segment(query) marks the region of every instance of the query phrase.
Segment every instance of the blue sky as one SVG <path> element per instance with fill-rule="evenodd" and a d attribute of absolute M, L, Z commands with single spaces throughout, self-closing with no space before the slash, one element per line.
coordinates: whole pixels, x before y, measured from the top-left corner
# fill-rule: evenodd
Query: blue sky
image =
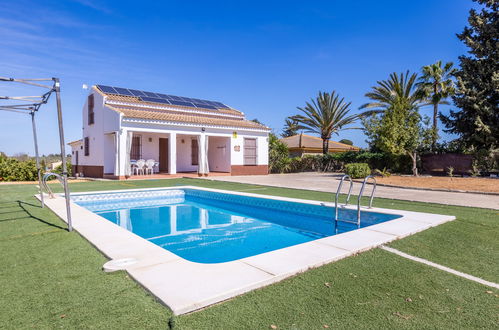
<path fill-rule="evenodd" d="M 62 86 L 62 100 L 67 142 L 81 138 L 81 110 L 86 94 L 81 85 L 104 84 L 221 101 L 246 113 L 249 119 L 257 118 L 278 132 L 282 130 L 284 118 L 297 113 L 296 106 L 302 106 L 319 91 L 336 91 L 352 104 L 352 112 L 357 112 L 359 106 L 367 101 L 364 95 L 377 80 L 386 79 L 392 71 L 417 70 L 438 60 L 457 62 L 457 57 L 467 50 L 455 36 L 465 26 L 469 9 L 475 5 L 471 0 L 361 1 L 117 1 L 78 0 L 70 1 L 40 1 L 8 0 L 0 2 L 0 76 L 17 77 L 60 77 Z M 21 152 L 33 153 L 30 117 L 3 111 L 0 115 L 0 150 L 10 154 Z M 59 152 L 55 104 L 51 102 L 38 114 L 41 153 Z M 357 130 L 343 131 L 332 139 L 348 138 L 361 146 L 366 146 L 364 134 Z M 22 89 L 14 90 L 11 84 L 0 83 L 0 95 L 16 95 L 35 92 Z M 430 114 L 430 109 L 422 109 L 423 113 Z"/>

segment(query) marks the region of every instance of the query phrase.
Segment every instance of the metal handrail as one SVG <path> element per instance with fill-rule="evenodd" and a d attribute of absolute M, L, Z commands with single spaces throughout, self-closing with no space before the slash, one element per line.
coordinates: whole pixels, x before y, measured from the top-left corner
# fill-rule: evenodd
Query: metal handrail
<path fill-rule="evenodd" d="M 357 207 L 357 215 L 358 227 L 360 228 L 360 207 L 361 198 L 363 194 L 365 187 L 370 178 L 371 179 L 373 180 L 373 189 L 370 197 L 368 209 L 372 208 L 372 204 L 376 188 L 376 180 L 374 176 L 370 175 L 366 177 L 365 178 L 363 182 L 358 196 Z"/>
<path fill-rule="evenodd" d="M 353 186 L 353 181 L 349 175 L 344 175 L 341 179 L 339 184 L 335 198 L 335 221 L 339 220 L 338 219 L 338 201 L 339 195 L 341 191 L 342 186 L 345 179 L 349 179 L 350 183 L 350 185 L 345 205 L 348 205 Z"/>
<path fill-rule="evenodd" d="M 344 175 L 341 180 L 339 185 L 337 191 L 335 198 L 335 228 L 336 234 L 338 231 L 338 221 L 356 224 L 359 229 L 360 227 L 361 211 L 361 207 L 360 202 L 365 189 L 366 184 L 368 183 L 369 179 L 373 179 L 373 189 L 370 196 L 369 204 L 368 208 L 372 208 L 373 199 L 376 189 L 376 180 L 374 176 L 370 175 L 364 178 L 358 197 L 357 204 L 357 221 L 343 220 L 338 219 L 338 198 L 341 191 L 342 186 L 345 179 L 350 179 L 350 186 L 346 201 L 345 206 L 348 205 L 353 185 L 353 181 L 349 175 Z"/>
<path fill-rule="evenodd" d="M 54 195 L 51 189 L 48 185 L 47 183 L 47 179 L 52 176 L 55 176 L 64 188 L 64 178 L 60 175 L 56 173 L 50 172 L 48 172 L 44 174 L 42 181 L 42 185 L 43 187 L 46 191 L 51 199 L 55 198 L 54 197 Z"/>
<path fill-rule="evenodd" d="M 376 178 L 372 175 L 368 175 L 364 180 L 360 195 L 362 195 L 364 188 L 364 186 L 368 183 L 369 179 L 372 179 L 373 183 L 373 190 L 372 190 L 369 202 L 369 204 L 368 208 L 372 208 L 372 204 L 376 188 Z"/>

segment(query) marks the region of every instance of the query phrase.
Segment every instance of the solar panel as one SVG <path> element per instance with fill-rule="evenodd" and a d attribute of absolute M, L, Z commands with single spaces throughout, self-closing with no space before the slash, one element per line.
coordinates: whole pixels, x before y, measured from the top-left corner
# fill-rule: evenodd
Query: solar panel
<path fill-rule="evenodd" d="M 197 99 L 195 98 L 191 98 L 191 102 L 199 104 L 207 104 L 205 100 Z"/>
<path fill-rule="evenodd" d="M 197 108 L 210 109 L 214 109 L 216 110 L 217 108 L 213 106 L 204 104 L 194 103 L 193 103 Z"/>
<path fill-rule="evenodd" d="M 173 100 L 168 101 L 173 105 L 179 105 L 183 106 L 194 107 L 194 104 L 190 102 L 181 101 Z"/>
<path fill-rule="evenodd" d="M 103 92 L 109 94 L 115 94 L 127 96 L 134 96 L 138 97 L 143 101 L 166 104 L 178 105 L 183 106 L 194 107 L 202 109 L 208 109 L 215 110 L 221 108 L 231 108 L 220 102 L 206 100 L 194 98 L 176 96 L 172 95 L 137 90 L 118 87 L 114 87 L 103 85 L 96 85 Z"/>
<path fill-rule="evenodd" d="M 212 102 L 213 105 L 219 108 L 227 108 L 229 107 L 224 104 L 220 102 Z"/>
<path fill-rule="evenodd" d="M 131 89 L 127 89 L 135 96 L 146 96 L 142 91 Z"/>
<path fill-rule="evenodd" d="M 157 103 L 170 104 L 169 101 L 161 98 L 153 97 L 148 97 L 142 96 L 139 98 L 143 101 L 152 102 Z"/>
<path fill-rule="evenodd" d="M 170 94 L 170 99 L 177 101 L 183 101 L 183 98 L 177 96 L 171 95 Z"/>
<path fill-rule="evenodd" d="M 159 96 L 158 97 L 165 99 L 172 99 L 171 96 L 172 95 L 161 94 L 163 93 L 155 93 Z"/>
<path fill-rule="evenodd" d="M 101 85 L 97 85 L 97 86 L 102 92 L 107 93 L 114 94 L 118 94 L 120 93 L 116 92 L 114 88 L 110 86 Z"/>
<path fill-rule="evenodd" d="M 143 91 L 141 92 L 143 93 L 147 96 L 149 97 L 153 97 L 158 98 L 158 95 L 155 93 Z"/>
<path fill-rule="evenodd" d="M 133 95 L 129 90 L 124 88 L 114 87 L 114 88 L 118 94 L 123 95 L 129 96 L 133 96 Z"/>

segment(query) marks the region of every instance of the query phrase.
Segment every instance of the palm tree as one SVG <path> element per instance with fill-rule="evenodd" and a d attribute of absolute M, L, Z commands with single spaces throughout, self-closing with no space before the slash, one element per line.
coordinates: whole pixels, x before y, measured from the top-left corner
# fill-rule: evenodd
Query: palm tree
<path fill-rule="evenodd" d="M 449 104 L 446 99 L 454 94 L 455 94 L 455 85 L 452 78 L 458 70 L 453 67 L 453 62 L 447 62 L 442 68 L 442 61 L 437 61 L 436 63 L 422 67 L 422 74 L 418 81 L 417 85 L 421 92 L 428 101 L 428 103 L 433 105 L 433 128 L 434 134 L 432 144 L 432 149 L 435 150 L 438 134 L 438 108 L 439 104 Z"/>
<path fill-rule="evenodd" d="M 359 109 L 372 109 L 365 114 L 372 114 L 384 112 L 386 110 L 395 106 L 400 106 L 407 109 L 411 109 L 420 106 L 422 97 L 421 93 L 416 89 L 417 73 L 410 74 L 407 70 L 405 74 L 391 73 L 388 80 L 377 81 L 377 86 L 372 87 L 372 91 L 365 94 L 366 97 L 370 98 L 372 102 L 362 105 Z"/>
<path fill-rule="evenodd" d="M 305 108 L 297 107 L 303 113 L 291 117 L 297 121 L 299 129 L 303 129 L 309 132 L 319 134 L 323 142 L 323 154 L 327 154 L 329 149 L 329 141 L 333 133 L 338 134 L 341 130 L 352 129 L 359 129 L 357 128 L 346 128 L 345 126 L 352 124 L 362 116 L 358 114 L 349 115 L 351 102 L 344 102 L 344 98 L 340 98 L 334 90 L 332 93 L 323 92 L 319 92 L 317 98 L 307 102 Z"/>
<path fill-rule="evenodd" d="M 381 113 L 396 110 L 401 111 L 407 114 L 413 113 L 417 113 L 417 117 L 413 116 L 406 117 L 406 121 L 409 117 L 415 118 L 419 118 L 418 108 L 422 105 L 424 96 L 418 88 L 416 84 L 417 80 L 417 73 L 410 74 L 408 70 L 404 73 L 391 73 L 388 80 L 377 81 L 377 86 L 372 87 L 372 91 L 364 95 L 373 101 L 362 105 L 360 109 L 371 109 L 369 114 Z M 413 174 L 417 176 L 417 146 L 409 144 L 403 148 L 411 147 L 404 150 L 412 159 Z"/>
<path fill-rule="evenodd" d="M 291 116 L 285 119 L 285 125 L 283 129 L 282 136 L 283 137 L 289 137 L 298 134 L 299 128 L 298 122 L 293 118 L 295 117 Z"/>

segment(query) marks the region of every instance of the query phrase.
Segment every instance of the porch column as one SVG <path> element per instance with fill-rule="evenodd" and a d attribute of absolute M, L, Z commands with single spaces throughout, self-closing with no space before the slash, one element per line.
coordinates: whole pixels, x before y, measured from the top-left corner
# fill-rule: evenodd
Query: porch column
<path fill-rule="evenodd" d="M 119 176 L 120 170 L 119 165 L 120 167 L 120 131 L 115 131 L 114 134 L 114 154 L 115 156 L 114 161 L 115 159 L 114 166 L 114 173 L 112 173 L 116 176 Z"/>
<path fill-rule="evenodd" d="M 207 174 L 206 153 L 206 135 L 205 133 L 201 133 L 199 137 L 198 150 L 198 166 L 199 170 L 198 171 L 199 175 L 202 175 Z"/>
<path fill-rule="evenodd" d="M 177 134 L 175 133 L 170 133 L 170 135 L 168 141 L 169 142 L 168 153 L 169 174 L 176 174 L 177 172 L 176 166 L 177 160 L 176 161 L 177 153 L 176 149 L 177 145 Z"/>
<path fill-rule="evenodd" d="M 126 172 L 126 163 L 127 143 L 127 139 L 128 131 L 125 129 L 121 129 L 121 130 L 117 132 L 118 137 L 117 152 L 119 166 L 117 167 L 116 174 L 114 175 L 121 176 L 125 176 Z"/>

